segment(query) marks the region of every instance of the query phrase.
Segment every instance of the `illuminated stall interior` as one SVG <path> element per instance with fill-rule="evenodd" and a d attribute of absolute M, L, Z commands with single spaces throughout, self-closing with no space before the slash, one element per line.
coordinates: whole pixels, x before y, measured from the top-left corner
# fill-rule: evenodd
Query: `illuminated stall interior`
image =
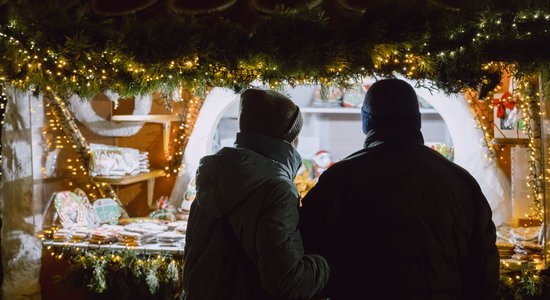
<path fill-rule="evenodd" d="M 309 161 L 326 150 L 335 162 L 360 147 L 363 142 L 357 105 L 363 88 L 377 78 L 398 76 L 414 84 L 422 104 L 425 141 L 474 175 L 491 205 L 495 222 L 501 230 L 500 254 L 512 255 L 514 244 L 505 240 L 520 237 L 539 246 L 533 256 L 502 260 L 503 292 L 538 293 L 542 288 L 540 271 L 548 267 L 547 195 L 548 145 L 548 105 L 550 58 L 550 1 L 454 1 L 440 0 L 382 1 L 321 0 L 313 1 L 227 0 L 194 1 L 168 0 L 113 1 L 105 0 L 55 0 L 0 0 L 0 115 L 2 119 L 1 173 L 3 298 L 14 299 L 30 295 L 54 298 L 69 297 L 76 299 L 89 295 L 117 298 L 122 290 L 143 297 L 170 295 L 179 289 L 183 233 L 166 233 L 169 246 L 151 247 L 133 244 L 136 235 L 128 235 L 126 243 L 81 241 L 82 235 L 64 232 L 63 224 L 97 224 L 64 205 L 62 199 L 82 210 L 96 205 L 108 222 L 137 222 L 145 218 L 169 218 L 182 222 L 193 196 L 192 181 L 199 158 L 233 142 L 237 127 L 238 93 L 249 85 L 286 91 L 301 107 L 305 122 L 299 150 Z M 100 153 L 135 154 L 134 168 L 119 176 L 101 174 Z M 88 283 L 65 292 L 53 279 L 57 274 L 66 279 L 74 274 Z M 112 278 L 133 280 L 135 289 L 121 289 Z M 514 127 L 502 121 L 513 114 Z M 304 194 L 315 180 L 311 181 L 300 189 Z"/>

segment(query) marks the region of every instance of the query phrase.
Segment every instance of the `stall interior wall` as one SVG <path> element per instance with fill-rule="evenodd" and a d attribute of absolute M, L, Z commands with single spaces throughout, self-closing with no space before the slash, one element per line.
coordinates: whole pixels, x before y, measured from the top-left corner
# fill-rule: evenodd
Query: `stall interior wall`
<path fill-rule="evenodd" d="M 363 147 L 365 136 L 361 128 L 361 116 L 358 108 L 353 112 L 335 109 L 307 110 L 312 107 L 314 99 L 314 87 L 298 87 L 286 91 L 287 95 L 301 107 L 304 120 L 304 125 L 299 137 L 298 150 L 304 159 L 310 159 L 320 150 L 328 151 L 334 161 L 338 161 Z M 426 145 L 444 144 L 450 148 L 453 144 L 445 122 L 435 110 L 429 109 L 422 113 L 422 131 Z M 238 130 L 238 120 L 239 104 L 237 100 L 226 112 L 220 121 L 215 137 L 213 152 L 224 146 L 231 146 L 235 139 L 235 135 Z"/>

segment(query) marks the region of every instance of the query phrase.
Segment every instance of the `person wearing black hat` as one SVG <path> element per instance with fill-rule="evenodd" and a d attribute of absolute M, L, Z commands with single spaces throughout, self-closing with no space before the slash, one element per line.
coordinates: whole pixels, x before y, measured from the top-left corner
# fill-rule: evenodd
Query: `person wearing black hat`
<path fill-rule="evenodd" d="M 320 255 L 304 255 L 301 235 L 298 230 L 299 211 L 299 193 L 293 182 L 302 160 L 295 147 L 303 123 L 300 110 L 290 99 L 274 91 L 249 89 L 242 93 L 239 120 L 240 131 L 236 138 L 235 147 L 226 147 L 214 154 L 201 159 L 196 176 L 196 198 L 191 207 L 184 250 L 183 299 L 237 299 L 241 300 L 284 299 L 309 299 L 320 293 L 328 280 L 329 272 L 328 264 Z"/>
<path fill-rule="evenodd" d="M 495 244 L 496 236 L 491 209 L 478 184 L 468 172 L 423 144 L 420 115 L 417 97 L 413 88 L 403 80 L 387 79 L 375 82 L 368 90 L 362 108 L 362 127 L 366 137 L 364 148 L 332 166 L 321 175 L 318 182 L 303 199 L 300 211 L 300 227 L 306 252 L 318 253 L 327 259 L 332 273 L 325 293 L 331 300 L 352 299 L 494 299 L 498 288 L 499 278 L 499 258 Z"/>

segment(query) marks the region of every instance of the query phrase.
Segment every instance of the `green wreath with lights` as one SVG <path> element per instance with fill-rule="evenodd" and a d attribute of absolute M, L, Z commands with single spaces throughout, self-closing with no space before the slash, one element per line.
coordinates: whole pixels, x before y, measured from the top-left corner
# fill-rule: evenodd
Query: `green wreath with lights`
<path fill-rule="evenodd" d="M 500 71 L 485 67 L 488 62 L 500 61 L 518 77 L 550 67 L 550 1 L 522 1 L 521 6 L 512 1 L 492 7 L 485 1 L 473 10 L 451 10 L 436 6 L 419 6 L 417 1 L 376 1 L 364 14 L 348 11 L 343 18 L 347 22 L 333 23 L 319 9 L 284 9 L 265 17 L 251 30 L 245 29 L 237 23 L 219 18 L 206 21 L 189 15 L 169 15 L 164 18 L 141 19 L 134 15 L 113 18 L 94 15 L 85 4 L 62 10 L 52 6 L 38 10 L 12 3 L 0 28 L 0 79 L 22 89 L 32 88 L 39 92 L 50 89 L 63 96 L 75 93 L 85 98 L 110 89 L 124 96 L 162 92 L 169 93 L 182 86 L 199 93 L 209 86 L 227 87 L 238 91 L 256 81 L 275 87 L 285 84 L 312 83 L 326 85 L 345 85 L 366 76 L 387 77 L 399 74 L 425 85 L 451 93 L 472 87 L 485 95 L 500 82 Z"/>

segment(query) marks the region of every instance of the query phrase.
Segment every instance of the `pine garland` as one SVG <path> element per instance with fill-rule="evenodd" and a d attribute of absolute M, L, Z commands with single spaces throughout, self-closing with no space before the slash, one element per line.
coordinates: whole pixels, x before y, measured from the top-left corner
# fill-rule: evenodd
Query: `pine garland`
<path fill-rule="evenodd" d="M 178 257 L 169 254 L 149 253 L 138 253 L 132 249 L 122 250 L 78 250 L 72 247 L 64 247 L 60 249 L 51 247 L 51 255 L 59 259 L 65 259 L 70 263 L 71 267 L 66 273 L 57 278 L 57 282 L 64 285 L 87 286 L 90 296 L 94 299 L 174 299 L 182 291 L 180 276 L 183 266 L 182 260 Z M 501 268 L 499 291 L 499 299 L 535 299 L 542 294 L 544 289 L 548 289 L 549 275 L 548 270 L 539 270 L 528 264 L 523 264 L 514 269 Z"/>
<path fill-rule="evenodd" d="M 94 298 L 105 299 L 172 299 L 181 292 L 181 284 L 180 275 L 183 266 L 179 258 L 170 254 L 154 253 L 138 253 L 133 249 L 117 250 L 104 249 L 100 250 L 78 250 L 72 247 L 66 247 L 61 249 L 52 249 L 52 256 L 67 260 L 71 266 L 64 275 L 55 278 L 58 283 L 66 285 L 85 286 Z"/>
<path fill-rule="evenodd" d="M 523 268 L 519 270 L 506 272 L 500 274 L 499 299 L 535 299 L 543 293 L 544 286 L 549 279 L 548 274 L 544 274 L 539 270 L 528 268 Z"/>
<path fill-rule="evenodd" d="M 364 76 L 390 77 L 399 74 L 423 84 L 428 79 L 437 88 L 450 93 L 469 87 L 480 91 L 482 97 L 499 83 L 499 71 L 482 69 L 484 64 L 494 61 L 516 66 L 515 75 L 534 73 L 550 62 L 550 0 L 522 1 L 521 6 L 509 1 L 497 4 L 486 1 L 473 2 L 458 10 L 452 10 L 440 5 L 427 5 L 425 1 L 371 1 L 364 13 L 344 11 L 339 20 L 320 6 L 313 9 L 301 8 L 285 10 L 261 17 L 252 29 L 216 16 L 201 19 L 183 14 L 167 15 L 161 18 L 142 18 L 138 16 L 106 17 L 95 14 L 84 4 L 61 10 L 53 6 L 33 9 L 22 2 L 8 2 L 8 19 L 0 27 L 0 78 L 22 89 L 33 87 L 40 91 L 49 87 L 61 96 L 76 93 L 85 98 L 110 89 L 124 96 L 140 95 L 155 92 L 170 92 L 182 87 L 192 89 L 208 86 L 221 86 L 239 91 L 257 80 L 268 85 L 312 83 L 345 85 Z"/>

